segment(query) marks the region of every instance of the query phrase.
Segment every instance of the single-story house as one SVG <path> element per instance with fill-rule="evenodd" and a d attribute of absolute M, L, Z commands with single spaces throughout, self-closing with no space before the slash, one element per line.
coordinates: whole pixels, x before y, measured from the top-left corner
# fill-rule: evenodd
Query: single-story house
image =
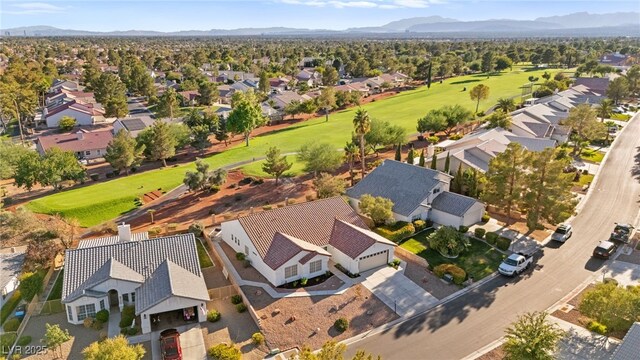
<path fill-rule="evenodd" d="M 350 272 L 356 274 L 387 264 L 393 260 L 395 244 L 371 231 L 357 213 L 340 197 L 333 197 L 252 214 L 222 223 L 220 236 L 225 243 L 239 253 L 243 253 L 252 266 L 262 274 L 271 284 L 278 286 L 304 278 L 310 279 L 328 272 L 328 264 L 330 260 L 340 264 Z"/>
<path fill-rule="evenodd" d="M 58 127 L 60 121 L 65 115 L 76 119 L 76 123 L 81 126 L 94 125 L 98 123 L 103 123 L 107 120 L 104 118 L 105 112 L 100 104 L 93 104 L 91 103 L 81 104 L 73 100 L 70 101 L 56 102 L 56 106 L 44 108 L 43 115 L 46 120 L 47 127 L 52 128 Z"/>
<path fill-rule="evenodd" d="M 301 95 L 293 91 L 283 91 L 285 92 L 270 95 L 268 98 L 274 102 L 273 108 L 283 110 L 287 105 L 294 101 L 297 101 L 301 103 L 312 99 L 311 97 L 305 94 Z"/>
<path fill-rule="evenodd" d="M 25 259 L 25 252 L 15 251 L 7 253 L 0 253 L 0 286 L 2 293 L 2 300 L 0 303 L 3 303 L 6 298 L 10 297 L 13 291 L 17 289 L 20 283 L 18 278 L 22 270 Z"/>
<path fill-rule="evenodd" d="M 83 130 L 80 130 L 75 133 L 61 134 L 57 134 L 45 136 L 41 136 L 36 139 L 36 149 L 43 156 L 47 150 L 55 147 L 65 151 L 73 151 L 79 159 L 92 159 L 104 157 L 108 145 L 113 138 L 112 130 L 107 130 L 91 132 Z"/>
<path fill-rule="evenodd" d="M 105 309 L 111 312 L 122 311 L 125 305 L 135 305 L 135 314 L 140 317 L 142 333 L 146 334 L 152 332 L 152 319 L 160 320 L 158 324 L 165 325 L 169 317 L 174 322 L 177 316 L 186 320 L 202 322 L 206 320 L 206 303 L 209 299 L 207 288 L 199 264 L 195 236 L 190 233 L 151 239 L 131 234 L 129 225 L 118 226 L 118 236 L 92 240 L 87 244 L 80 243 L 79 248 L 66 250 L 62 297 L 69 323 L 81 325 L 86 317 L 94 317 L 97 312 Z"/>
<path fill-rule="evenodd" d="M 80 87 L 78 83 L 74 81 L 65 80 L 61 79 L 55 79 L 49 89 L 49 92 L 54 92 L 54 93 L 61 90 L 61 89 L 65 89 L 71 91 L 76 91 L 80 90 Z"/>
<path fill-rule="evenodd" d="M 439 171 L 393 160 L 387 159 L 353 187 L 347 189 L 346 193 L 351 204 L 355 209 L 359 209 L 360 198 L 365 194 L 390 199 L 394 204 L 392 209 L 394 220 L 410 222 L 420 219 L 425 220 L 429 219 L 435 223 L 457 227 L 462 225 L 467 226 L 480 222 L 485 210 L 484 204 L 472 198 L 462 195 L 449 192 L 450 183 L 452 176 Z"/>

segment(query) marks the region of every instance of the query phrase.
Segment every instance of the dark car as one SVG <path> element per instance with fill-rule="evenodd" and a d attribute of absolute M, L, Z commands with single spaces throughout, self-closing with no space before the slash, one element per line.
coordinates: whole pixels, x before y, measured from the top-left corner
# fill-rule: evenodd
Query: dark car
<path fill-rule="evenodd" d="M 176 329 L 168 329 L 160 332 L 160 343 L 162 355 L 162 360 L 182 360 L 182 353 L 180 343 L 180 335 Z"/>
<path fill-rule="evenodd" d="M 593 257 L 595 257 L 603 259 L 609 259 L 616 251 L 618 247 L 618 245 L 612 242 L 608 241 L 601 241 L 598 245 L 594 250 L 593 253 Z"/>
<path fill-rule="evenodd" d="M 26 305 L 20 305 L 15 309 L 14 316 L 17 318 L 22 319 L 25 317 L 26 311 Z"/>
<path fill-rule="evenodd" d="M 616 224 L 616 225 L 612 233 L 611 232 L 610 240 L 617 241 L 625 243 L 629 243 L 631 233 L 634 228 L 633 226 L 626 224 Z"/>

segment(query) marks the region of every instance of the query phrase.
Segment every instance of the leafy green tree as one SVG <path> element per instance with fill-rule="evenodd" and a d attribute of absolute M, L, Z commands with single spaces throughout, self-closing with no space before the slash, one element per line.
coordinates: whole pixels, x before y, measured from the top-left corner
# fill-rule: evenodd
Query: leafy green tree
<path fill-rule="evenodd" d="M 365 135 L 370 131 L 371 127 L 371 121 L 367 111 L 360 108 L 356 112 L 353 122 L 356 134 L 358 137 L 360 149 L 360 155 L 362 170 L 362 177 L 364 178 L 366 172 L 365 155 Z"/>
<path fill-rule="evenodd" d="M 437 251 L 444 256 L 450 258 L 460 256 L 458 255 L 471 246 L 468 238 L 457 229 L 451 226 L 442 226 L 428 236 L 428 242 L 429 246 Z"/>
<path fill-rule="evenodd" d="M 39 158 L 38 154 L 34 151 L 20 144 L 14 144 L 11 140 L 7 139 L 6 140 L 0 139 L 0 179 L 7 179 L 15 177 L 17 168 L 23 166 L 21 163 L 22 158 L 25 154 L 30 153 L 37 159 Z"/>
<path fill-rule="evenodd" d="M 335 92 L 334 88 L 329 86 L 321 90 L 320 95 L 316 99 L 317 104 L 319 108 L 323 109 L 325 113 L 325 120 L 328 121 L 329 119 L 329 113 L 336 105 L 336 101 Z"/>
<path fill-rule="evenodd" d="M 68 116 L 64 116 L 59 120 L 58 125 L 58 127 L 63 131 L 70 131 L 76 126 L 77 122 L 75 118 Z"/>
<path fill-rule="evenodd" d="M 159 97 L 157 106 L 156 111 L 156 116 L 160 118 L 167 118 L 173 119 L 177 113 L 179 106 L 179 102 L 178 95 L 175 89 L 171 88 L 167 88 L 163 94 Z"/>
<path fill-rule="evenodd" d="M 490 90 L 489 87 L 483 84 L 480 84 L 473 87 L 470 92 L 470 96 L 471 100 L 476 101 L 476 106 L 475 113 L 478 113 L 479 105 L 480 101 L 485 100 L 489 97 Z"/>
<path fill-rule="evenodd" d="M 300 109 L 301 113 L 308 114 L 313 114 L 317 111 L 318 107 L 315 102 L 314 100 L 306 100 L 300 104 Z"/>
<path fill-rule="evenodd" d="M 581 104 L 569 110 L 569 116 L 563 121 L 563 125 L 570 127 L 575 140 L 574 142 L 573 153 L 577 155 L 581 154 L 582 147 L 585 142 L 603 138 L 605 137 L 608 131 L 607 126 L 597 120 L 597 111 L 587 104 Z"/>
<path fill-rule="evenodd" d="M 192 142 L 192 134 L 190 128 L 184 124 L 180 123 L 169 123 L 168 125 L 170 134 L 175 140 L 176 145 L 175 146 L 176 150 L 183 149 Z"/>
<path fill-rule="evenodd" d="M 344 353 L 346 350 L 346 345 L 333 340 L 329 340 L 322 346 L 321 350 L 317 352 L 313 352 L 313 350 L 306 346 L 302 348 L 301 352 L 297 356 L 297 360 L 345 360 Z M 357 350 L 354 356 L 350 360 L 381 360 L 380 356 L 375 358 L 370 354 L 367 353 L 363 350 Z"/>
<path fill-rule="evenodd" d="M 556 159 L 555 149 L 549 148 L 539 152 L 530 153 L 527 159 L 527 170 L 524 177 L 524 191 L 517 206 L 527 212 L 527 225 L 529 229 L 538 229 L 542 220 L 552 224 L 556 224 L 567 219 L 571 214 L 576 203 L 571 192 L 573 174 L 565 174 L 563 170 L 571 163 L 568 158 Z"/>
<path fill-rule="evenodd" d="M 101 341 L 91 343 L 89 346 L 82 350 L 82 354 L 85 360 L 108 360 L 112 359 L 127 360 L 140 360 L 144 357 L 145 351 L 144 347 L 140 344 L 129 344 L 128 340 L 123 335 L 119 335 L 113 338 L 108 338 Z"/>
<path fill-rule="evenodd" d="M 532 312 L 519 316 L 517 321 L 511 324 L 505 331 L 506 342 L 503 346 L 506 360 L 552 360 L 555 358 L 554 354 L 558 341 L 562 339 L 565 335 L 564 331 L 559 328 L 554 324 L 547 321 L 547 313 L 543 312 Z"/>
<path fill-rule="evenodd" d="M 242 134 L 244 135 L 246 146 L 249 146 L 249 138 L 252 131 L 256 128 L 264 124 L 265 120 L 263 115 L 257 98 L 251 89 L 244 93 L 240 92 L 234 93 L 232 100 L 233 108 L 226 122 L 227 129 L 232 132 Z"/>
<path fill-rule="evenodd" d="M 77 182 L 83 180 L 86 176 L 85 170 L 79 163 L 73 152 L 60 150 L 59 148 L 52 148 L 47 151 L 42 159 L 38 181 L 42 186 L 53 186 L 54 190 L 59 190 L 62 182 L 70 180 Z"/>
<path fill-rule="evenodd" d="M 495 62 L 495 55 L 493 51 L 487 51 L 482 55 L 481 64 L 481 71 L 485 73 L 489 73 L 489 72 L 493 71 Z"/>
<path fill-rule="evenodd" d="M 194 191 L 203 190 L 206 188 L 207 180 L 209 173 L 209 164 L 205 163 L 200 160 L 196 160 L 196 171 L 187 171 L 183 180 L 184 185 L 188 187 L 189 191 Z"/>
<path fill-rule="evenodd" d="M 601 122 L 604 122 L 605 118 L 607 118 L 612 115 L 613 111 L 613 102 L 609 99 L 603 99 L 600 103 L 596 109 L 597 109 L 597 115 L 601 117 Z"/>
<path fill-rule="evenodd" d="M 449 105 L 443 106 L 440 110 L 444 115 L 447 120 L 447 125 L 445 131 L 448 137 L 453 130 L 457 130 L 458 127 L 466 123 L 473 118 L 473 114 L 468 110 L 458 104 L 453 105 Z"/>
<path fill-rule="evenodd" d="M 335 147 L 328 143 L 319 143 L 314 141 L 303 145 L 298 152 L 297 156 L 298 160 L 305 163 L 305 172 L 313 173 L 316 178 L 320 172 L 326 172 L 330 173 L 339 168 L 343 161 L 343 155 L 335 149 Z"/>
<path fill-rule="evenodd" d="M 498 109 L 486 118 L 488 124 L 487 127 L 488 129 L 497 128 L 509 129 L 511 125 L 511 116 L 509 113 L 505 113 L 502 109 Z"/>
<path fill-rule="evenodd" d="M 424 132 L 429 134 L 433 133 L 437 133 L 445 130 L 448 126 L 447 118 L 441 109 L 433 109 L 428 112 L 423 118 L 418 119 L 417 130 L 419 132 L 424 136 Z"/>
<path fill-rule="evenodd" d="M 479 197 L 486 180 L 484 177 L 484 175 L 477 170 L 473 168 L 469 168 L 464 171 L 463 176 L 463 180 L 464 188 L 468 196 L 475 198 Z"/>
<path fill-rule="evenodd" d="M 339 79 L 339 75 L 337 70 L 332 66 L 331 65 L 327 65 L 323 68 L 322 75 L 322 82 L 324 86 L 333 86 L 337 83 Z"/>
<path fill-rule="evenodd" d="M 302 112 L 301 105 L 301 103 L 297 100 L 293 100 L 285 106 L 284 111 L 286 115 L 290 115 L 292 120 L 293 119 L 294 119 L 296 115 Z"/>
<path fill-rule="evenodd" d="M 94 96 L 96 100 L 103 105 L 106 117 L 123 117 L 128 114 L 128 108 L 126 96 L 126 88 L 117 75 L 109 73 L 102 73 L 97 81 L 94 91 Z"/>
<path fill-rule="evenodd" d="M 20 155 L 19 160 L 20 165 L 15 168 L 14 179 L 17 186 L 26 188 L 29 191 L 39 182 L 42 165 L 40 156 L 34 152 L 27 152 Z"/>
<path fill-rule="evenodd" d="M 608 332 L 612 332 L 627 331 L 630 327 L 640 316 L 640 286 L 619 287 L 615 282 L 609 282 L 605 283 L 600 283 L 585 293 L 579 305 L 580 312 L 606 326 Z"/>
<path fill-rule="evenodd" d="M 229 145 L 228 144 L 227 141 L 228 141 L 230 137 L 229 133 L 227 129 L 226 121 L 221 121 L 217 127 L 216 131 L 215 132 L 215 136 L 216 140 L 220 142 L 224 142 L 225 146 Z"/>
<path fill-rule="evenodd" d="M 323 199 L 340 195 L 344 193 L 346 185 L 344 180 L 326 173 L 321 173 L 319 177 L 318 177 L 313 180 L 313 184 L 316 190 L 317 195 L 319 199 Z"/>
<path fill-rule="evenodd" d="M 379 226 L 392 219 L 393 219 L 392 209 L 394 205 L 391 200 L 383 197 L 374 197 L 368 194 L 365 194 L 360 197 L 359 204 L 359 208 L 362 213 L 366 215 L 373 220 L 375 224 Z"/>
<path fill-rule="evenodd" d="M 198 91 L 199 94 L 198 99 L 198 103 L 201 105 L 205 105 L 209 106 L 216 102 L 219 98 L 219 92 L 215 84 L 207 81 L 204 81 L 199 84 Z"/>
<path fill-rule="evenodd" d="M 98 86 L 100 76 L 102 75 L 98 62 L 94 59 L 91 61 L 86 62 L 83 66 L 82 78 L 82 82 L 85 86 L 87 90 L 96 90 Z"/>
<path fill-rule="evenodd" d="M 625 98 L 629 95 L 629 84 L 627 78 L 623 77 L 617 77 L 609 83 L 607 90 L 607 97 L 613 101 L 617 105 L 619 101 Z"/>
<path fill-rule="evenodd" d="M 509 58 L 505 56 L 500 56 L 496 58 L 495 63 L 494 69 L 499 72 L 503 71 L 504 70 L 512 68 L 513 64 L 512 60 Z"/>
<path fill-rule="evenodd" d="M 418 165 L 421 167 L 425 167 L 425 151 L 423 148 L 420 154 L 419 161 Z"/>
<path fill-rule="evenodd" d="M 271 175 L 275 177 L 275 185 L 277 186 L 279 178 L 287 171 L 291 169 L 293 163 L 288 162 L 286 156 L 282 156 L 279 148 L 275 146 L 269 148 L 267 152 L 265 161 L 262 166 L 262 170 L 266 173 Z"/>
<path fill-rule="evenodd" d="M 161 160 L 164 167 L 168 166 L 165 160 L 175 155 L 177 141 L 172 134 L 169 124 L 160 120 L 156 120 L 150 129 L 150 141 L 147 145 L 149 149 L 150 160 L 154 161 Z"/>
<path fill-rule="evenodd" d="M 72 339 L 67 329 L 62 330 L 58 324 L 51 325 L 47 323 L 45 325 L 46 329 L 45 331 L 44 338 L 40 341 L 45 344 L 48 349 L 52 349 L 55 356 L 57 350 L 62 358 L 63 357 L 61 346 L 66 342 Z"/>
<path fill-rule="evenodd" d="M 496 109 L 499 109 L 506 113 L 508 113 L 515 110 L 516 106 L 513 98 L 499 98 L 497 101 Z"/>
<path fill-rule="evenodd" d="M 627 71 L 625 76 L 627 80 L 628 86 L 629 95 L 633 96 L 637 94 L 640 89 L 640 65 L 635 65 L 631 66 Z"/>
<path fill-rule="evenodd" d="M 377 155 L 379 146 L 392 146 L 392 145 L 405 142 L 406 137 L 406 131 L 402 126 L 396 125 L 392 125 L 389 121 L 385 121 L 377 119 L 372 119 L 369 132 L 366 133 L 364 137 L 366 143 Z"/>
<path fill-rule="evenodd" d="M 481 199 L 488 204 L 505 211 L 507 216 L 507 224 L 511 224 L 511 212 L 520 199 L 524 185 L 524 171 L 526 167 L 526 155 L 525 151 L 520 144 L 514 142 L 509 144 L 504 152 L 499 154 L 490 161 L 486 177 L 487 182 Z"/>
<path fill-rule="evenodd" d="M 191 128 L 191 146 L 197 150 L 202 152 L 207 148 L 212 145 L 209 139 L 210 131 L 209 127 L 205 125 L 199 125 Z"/>
<path fill-rule="evenodd" d="M 129 133 L 121 129 L 109 143 L 106 149 L 105 159 L 115 170 L 124 171 L 128 175 L 130 167 L 140 163 L 143 157 L 144 147 L 146 145 L 137 146 L 136 140 L 131 137 Z"/>

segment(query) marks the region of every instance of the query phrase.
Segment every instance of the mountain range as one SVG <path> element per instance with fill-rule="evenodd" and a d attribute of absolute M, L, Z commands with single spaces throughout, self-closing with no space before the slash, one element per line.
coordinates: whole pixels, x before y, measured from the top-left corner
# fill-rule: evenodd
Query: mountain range
<path fill-rule="evenodd" d="M 172 32 L 137 30 L 103 32 L 63 29 L 47 26 L 31 26 L 0 30 L 1 36 L 166 36 L 308 36 L 312 35 L 329 36 L 355 36 L 364 34 L 411 37 L 429 36 L 436 37 L 448 37 L 453 36 L 468 37 L 473 36 L 477 37 L 570 36 L 640 36 L 640 12 L 624 12 L 604 14 L 593 14 L 581 12 L 561 16 L 542 17 L 532 20 L 495 19 L 473 21 L 463 21 L 437 16 L 419 17 L 397 20 L 381 26 L 371 27 L 349 28 L 345 30 L 308 29 L 280 27 L 231 29 L 191 30 Z"/>

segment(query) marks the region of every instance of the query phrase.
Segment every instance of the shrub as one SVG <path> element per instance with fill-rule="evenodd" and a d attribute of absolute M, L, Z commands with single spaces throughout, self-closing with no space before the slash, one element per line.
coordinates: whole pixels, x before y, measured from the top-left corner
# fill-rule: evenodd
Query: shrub
<path fill-rule="evenodd" d="M 511 239 L 504 237 L 500 237 L 497 239 L 496 246 L 497 248 L 503 251 L 509 250 L 508 249 L 511 243 Z"/>
<path fill-rule="evenodd" d="M 3 328 L 5 332 L 12 332 L 16 331 L 19 327 L 21 322 L 21 320 L 17 318 L 13 318 L 8 320 L 4 323 L 4 324 Z"/>
<path fill-rule="evenodd" d="M 442 255 L 446 257 L 457 257 L 462 252 L 466 250 L 470 245 L 469 239 L 453 227 L 449 226 L 442 226 L 428 236 L 428 243 L 430 247 L 438 251 Z"/>
<path fill-rule="evenodd" d="M 239 202 L 243 200 L 243 196 L 239 194 L 234 196 L 234 200 L 237 202 Z"/>
<path fill-rule="evenodd" d="M 136 173 L 138 169 L 138 168 L 134 166 L 135 167 L 131 167 L 130 170 L 132 173 Z"/>
<path fill-rule="evenodd" d="M 260 345 L 264 343 L 265 339 L 264 335 L 259 332 L 257 332 L 252 335 L 252 337 L 253 343 L 256 345 Z"/>
<path fill-rule="evenodd" d="M 219 344 L 208 349 L 208 355 L 215 360 L 241 360 L 241 354 L 240 350 L 236 348 L 232 345 L 224 344 Z"/>
<path fill-rule="evenodd" d="M 251 265 L 251 261 L 248 259 L 246 259 L 242 261 L 244 269 L 245 268 L 249 268 Z"/>
<path fill-rule="evenodd" d="M 617 280 L 613 278 L 605 278 L 603 281 L 605 284 L 612 283 L 616 285 L 617 286 L 619 284 Z"/>
<path fill-rule="evenodd" d="M 482 217 L 481 220 L 481 221 L 486 223 L 487 222 L 490 220 L 490 216 L 485 212 Z"/>
<path fill-rule="evenodd" d="M 398 259 L 394 259 L 393 261 L 389 263 L 389 266 L 394 267 L 392 268 L 398 269 L 398 268 L 401 263 L 402 262 Z"/>
<path fill-rule="evenodd" d="M 237 260 L 241 261 L 245 260 L 245 254 L 241 252 L 237 252 L 235 255 Z"/>
<path fill-rule="evenodd" d="M 593 332 L 597 333 L 601 335 L 606 335 L 607 331 L 607 327 L 604 325 L 596 321 L 592 320 L 590 321 L 589 321 L 587 325 L 587 329 Z"/>
<path fill-rule="evenodd" d="M 296 200 L 294 199 L 287 199 L 286 204 L 287 205 L 291 205 L 296 203 Z"/>
<path fill-rule="evenodd" d="M 215 310 L 209 310 L 207 313 L 207 321 L 212 322 L 216 322 L 220 320 L 221 316 L 220 312 L 214 309 Z"/>
<path fill-rule="evenodd" d="M 188 231 L 196 236 L 201 236 L 203 233 L 205 228 L 203 224 L 199 222 L 194 222 L 189 226 Z"/>
<path fill-rule="evenodd" d="M 474 230 L 474 234 L 476 238 L 482 239 L 484 236 L 486 232 L 486 230 L 482 228 L 477 228 Z"/>
<path fill-rule="evenodd" d="M 461 134 L 452 134 L 454 135 L 450 135 L 449 138 L 451 140 L 458 140 L 462 138 L 464 136 Z"/>
<path fill-rule="evenodd" d="M 459 225 L 458 231 L 463 234 L 468 232 L 470 227 L 461 225 L 460 227 Z"/>
<path fill-rule="evenodd" d="M 27 301 L 31 301 L 35 295 L 40 293 L 43 288 L 43 279 L 44 275 L 40 272 L 28 272 L 20 275 L 20 281 L 19 288 L 22 294 L 22 298 Z"/>
<path fill-rule="evenodd" d="M 380 235 L 388 239 L 397 243 L 406 238 L 414 234 L 416 230 L 412 223 L 401 222 L 397 222 L 392 226 L 388 227 L 384 226 L 376 228 L 375 231 Z"/>
<path fill-rule="evenodd" d="M 97 174 L 91 174 L 89 175 L 91 179 L 91 180 L 96 181 L 100 180 L 99 179 L 99 176 L 101 175 Z"/>
<path fill-rule="evenodd" d="M 218 185 L 211 185 L 209 188 L 209 192 L 213 194 L 215 194 L 220 191 L 220 186 Z"/>
<path fill-rule="evenodd" d="M 347 330 L 349 326 L 349 322 L 346 318 L 342 317 L 335 321 L 334 326 L 339 332 L 343 332 Z"/>
<path fill-rule="evenodd" d="M 417 220 L 413 222 L 414 228 L 416 232 L 419 231 L 424 230 L 426 227 L 426 222 L 423 220 Z"/>
<path fill-rule="evenodd" d="M 108 310 L 104 309 L 99 311 L 96 314 L 96 320 L 100 322 L 104 323 L 108 322 L 109 317 L 109 313 Z"/>
<path fill-rule="evenodd" d="M 497 233 L 493 232 L 489 232 L 485 235 L 487 243 L 492 244 L 490 245 L 495 245 L 499 236 Z"/>
<path fill-rule="evenodd" d="M 231 298 L 231 303 L 235 305 L 243 302 L 242 296 L 240 295 L 233 295 Z"/>
<path fill-rule="evenodd" d="M 301 277 L 300 284 L 300 285 L 304 287 L 305 286 L 307 285 L 308 281 L 309 280 L 305 277 L 303 277 L 302 279 Z"/>
<path fill-rule="evenodd" d="M 18 340 L 17 345 L 20 346 L 25 346 L 31 343 L 32 341 L 32 337 L 30 336 L 21 336 Z"/>
<path fill-rule="evenodd" d="M 135 307 L 133 306 L 125 306 L 122 311 L 121 315 L 121 319 L 119 325 L 119 327 L 123 328 L 131 326 L 132 323 L 135 318 Z"/>
<path fill-rule="evenodd" d="M 153 236 L 158 235 L 162 233 L 162 229 L 158 226 L 155 226 L 148 229 L 148 231 L 149 235 Z"/>
<path fill-rule="evenodd" d="M 236 305 L 236 310 L 240 313 L 242 313 L 246 311 L 247 310 L 247 306 L 243 303 L 240 303 Z"/>
<path fill-rule="evenodd" d="M 314 200 L 314 196 L 311 194 L 309 194 L 305 196 L 306 201 L 309 202 Z"/>
<path fill-rule="evenodd" d="M 18 336 L 14 333 L 7 333 L 3 334 L 0 334 L 0 350 L 4 350 L 7 349 L 13 345 L 17 337 Z M 2 353 L 1 351 L 0 354 Z"/>
<path fill-rule="evenodd" d="M 255 179 L 251 177 L 246 177 L 239 181 L 240 186 L 241 185 L 247 185 L 255 181 Z"/>
<path fill-rule="evenodd" d="M 91 328 L 95 330 L 101 330 L 103 327 L 103 323 L 99 321 L 95 320 L 97 321 L 93 321 Z"/>
<path fill-rule="evenodd" d="M 273 206 L 271 205 L 265 205 L 261 208 L 263 208 L 263 210 L 267 211 L 273 209 Z"/>
<path fill-rule="evenodd" d="M 93 326 L 94 320 L 93 318 L 89 317 L 88 317 L 83 320 L 83 324 L 85 328 L 91 328 Z"/>
<path fill-rule="evenodd" d="M 436 275 L 441 278 L 446 274 L 450 274 L 453 278 L 453 282 L 456 284 L 461 285 L 466 279 L 467 274 L 463 269 L 453 264 L 443 264 L 436 266 L 433 271 Z"/>

